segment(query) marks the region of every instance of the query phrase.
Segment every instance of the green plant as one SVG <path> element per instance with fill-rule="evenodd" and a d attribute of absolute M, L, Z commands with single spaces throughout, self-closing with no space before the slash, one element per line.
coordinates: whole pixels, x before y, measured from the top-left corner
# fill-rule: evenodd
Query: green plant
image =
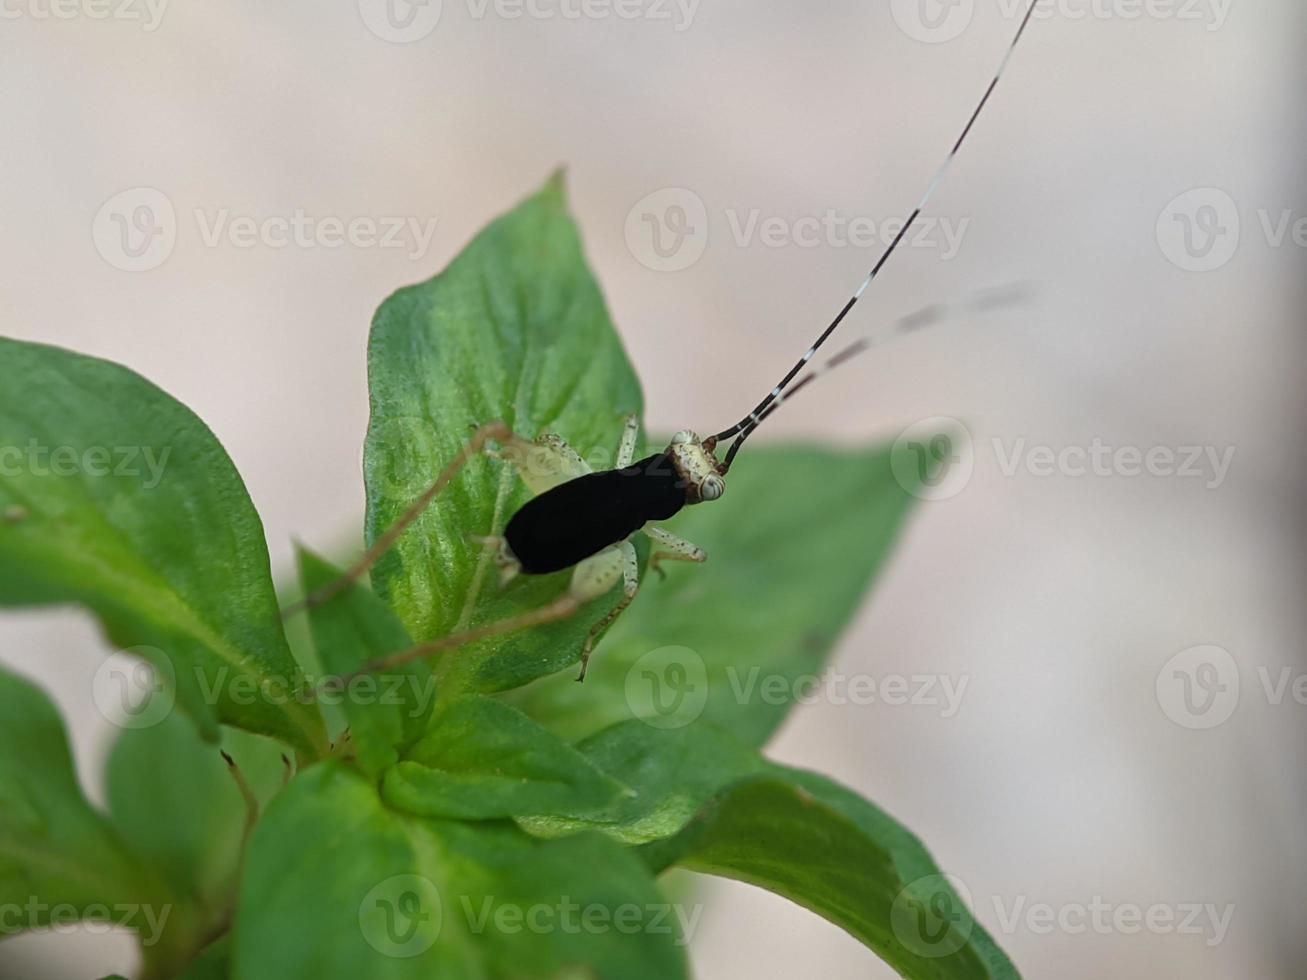
<path fill-rule="evenodd" d="M 28 910 L 0 920 L 5 933 L 69 918 L 113 920 L 141 934 L 145 976 L 205 978 L 590 977 L 663 980 L 685 975 L 686 906 L 661 894 L 657 876 L 674 867 L 742 879 L 790 898 L 849 931 L 907 977 L 1016 977 L 1015 969 L 967 911 L 914 836 L 874 806 L 822 776 L 768 762 L 759 751 L 794 701 L 741 693 L 741 678 L 779 678 L 786 692 L 819 668 L 887 551 L 912 499 L 891 476 L 888 453 L 757 446 L 732 475 L 729 503 L 684 513 L 675 524 L 712 555 L 705 568 L 673 568 L 666 583 L 650 583 L 602 643 L 586 684 L 571 681 L 584 630 L 615 596 L 573 620 L 469 647 L 379 678 L 363 677 L 340 696 L 315 698 L 316 682 L 391 651 L 548 602 L 563 588 L 565 574 L 493 589 L 482 552 L 466 538 L 501 523 L 525 497 L 497 462 L 474 462 L 372 573 L 372 591 L 356 586 L 313 610 L 293 646 L 280 621 L 261 524 L 235 468 L 211 432 L 185 407 L 126 368 L 55 348 L 0 340 L 0 446 L 48 449 L 0 481 L 0 603 L 16 606 L 75 602 L 93 611 L 130 672 L 96 676 L 106 698 L 145 678 L 152 698 L 133 702 L 107 768 L 107 811 L 93 809 L 78 787 L 60 717 L 41 690 L 0 671 L 0 908 Z M 499 417 L 522 431 L 559 430 L 584 454 L 614 445 L 624 414 L 641 411 L 641 392 L 586 265 L 558 178 L 480 234 L 440 276 L 391 296 L 375 316 L 368 353 L 373 415 L 365 449 L 368 538 L 388 524 L 462 444 L 472 424 Z M 156 474 L 97 462 L 123 446 L 164 461 Z M 325 560 L 301 550 L 301 587 L 313 590 L 338 574 Z M 237 781 L 216 748 L 235 758 Z"/>

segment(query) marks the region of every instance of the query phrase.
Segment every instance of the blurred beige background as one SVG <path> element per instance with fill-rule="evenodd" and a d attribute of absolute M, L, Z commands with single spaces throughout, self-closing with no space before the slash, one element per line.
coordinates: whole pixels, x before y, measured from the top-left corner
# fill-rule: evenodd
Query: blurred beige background
<path fill-rule="evenodd" d="M 1034 24 L 997 98 L 931 209 L 936 229 L 898 256 L 845 328 L 851 338 L 891 315 L 1015 279 L 1039 285 L 1035 304 L 912 338 L 844 371 L 778 414 L 769 437 L 891 441 L 920 419 L 951 415 L 970 430 L 975 470 L 953 495 L 921 505 L 886 576 L 841 645 L 835 667 L 845 673 L 966 678 L 960 708 L 816 703 L 798 710 L 773 747 L 775 757 L 829 771 L 903 819 L 966 885 L 977 913 L 1030 978 L 1285 977 L 1302 975 L 1307 707 L 1294 701 L 1291 681 L 1307 671 L 1301 640 L 1299 413 L 1303 190 L 1300 50 L 1306 16 L 1296 2 L 1060 0 Z M 282 568 L 292 539 L 335 542 L 361 513 L 360 446 L 367 421 L 363 351 L 371 312 L 393 288 L 430 276 L 480 227 L 564 163 L 588 250 L 645 386 L 651 429 L 724 427 L 767 390 L 862 277 L 877 250 L 819 226 L 827 212 L 879 228 L 909 209 L 991 73 L 1016 22 L 1011 0 L 793 3 L 772 0 L 626 4 L 635 17 L 563 17 L 577 2 L 540 0 L 519 18 L 504 4 L 444 0 L 443 8 L 372 3 L 128 3 L 139 18 L 49 17 L 45 0 L 10 0 L 0 23 L 1 330 L 126 362 L 192 406 L 217 432 L 246 478 Z M 890 976 L 874 956 L 816 917 L 748 887 L 717 883 L 691 954 L 700 977 Z M 0 617 L 0 659 L 51 688 L 70 722 L 85 782 L 94 788 L 111 728 L 92 707 L 89 678 L 106 649 L 84 616 L 61 612 Z M 93 977 L 133 965 L 124 937 L 30 936 L 0 946 L 0 977 Z M 1086 449 L 1192 447 L 1235 456 L 1223 479 L 1208 463 L 1199 476 L 1043 473 L 1036 447 Z M 429 244 L 407 229 L 396 249 L 369 242 L 277 246 L 276 230 L 246 243 L 223 219 L 294 217 L 436 222 Z M 1233 911 L 1226 927 L 1129 929 L 1129 908 L 1171 910 L 1178 924 L 1191 902 Z M 173 209 L 175 239 L 134 236 L 166 212 L 156 189 Z M 695 232 L 671 249 L 679 206 Z M 665 222 L 660 256 L 644 214 Z M 1079 915 L 1105 904 L 1106 927 Z"/>

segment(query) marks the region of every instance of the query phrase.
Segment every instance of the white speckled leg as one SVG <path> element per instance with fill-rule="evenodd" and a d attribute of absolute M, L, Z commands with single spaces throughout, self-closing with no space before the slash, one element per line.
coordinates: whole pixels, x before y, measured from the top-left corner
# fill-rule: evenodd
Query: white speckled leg
<path fill-rule="evenodd" d="M 633 462 L 635 453 L 639 429 L 639 419 L 634 415 L 627 415 L 624 421 L 624 428 L 617 452 L 616 461 L 616 468 L 623 468 L 628 466 Z"/>
<path fill-rule="evenodd" d="M 588 601 L 608 591 L 620 577 L 623 582 L 623 597 L 613 609 L 590 629 L 581 653 L 581 668 L 577 680 L 584 681 L 590 656 L 597 638 L 629 605 L 637 593 L 639 586 L 639 568 L 637 552 L 629 540 L 612 546 L 580 563 L 573 575 L 571 595 L 580 601 Z"/>
<path fill-rule="evenodd" d="M 492 553 L 494 562 L 499 570 L 501 587 L 507 585 L 517 577 L 522 571 L 520 563 L 509 547 L 506 539 L 501 536 L 490 536 L 468 535 L 469 540 L 479 545 L 485 550 Z"/>
<path fill-rule="evenodd" d="M 593 472 L 588 463 L 557 434 L 545 433 L 530 441 L 515 437 L 506 442 L 496 456 L 512 464 L 523 481 L 534 495 L 538 495 L 575 478 Z"/>
<path fill-rule="evenodd" d="M 666 575 L 660 566 L 663 561 L 681 561 L 703 563 L 708 559 L 705 551 L 694 544 L 653 525 L 648 525 L 642 530 L 654 541 L 661 545 L 661 549 L 654 552 L 650 557 L 650 568 L 661 575 Z"/>

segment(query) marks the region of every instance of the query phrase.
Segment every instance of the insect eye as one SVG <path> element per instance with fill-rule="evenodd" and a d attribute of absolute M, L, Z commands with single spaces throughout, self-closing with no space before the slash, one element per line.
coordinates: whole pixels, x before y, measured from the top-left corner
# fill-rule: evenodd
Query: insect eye
<path fill-rule="evenodd" d="M 700 488 L 700 494 L 702 499 L 706 501 L 718 499 L 725 493 L 725 483 L 723 479 L 717 476 L 710 476 L 703 481 Z"/>
<path fill-rule="evenodd" d="M 690 430 L 680 430 L 672 437 L 671 444 L 673 445 L 690 444 L 698 441 L 697 434 Z"/>

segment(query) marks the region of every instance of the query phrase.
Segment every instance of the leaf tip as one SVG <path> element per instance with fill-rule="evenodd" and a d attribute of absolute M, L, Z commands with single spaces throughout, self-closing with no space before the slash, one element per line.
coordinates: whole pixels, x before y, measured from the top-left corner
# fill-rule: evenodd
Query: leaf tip
<path fill-rule="evenodd" d="M 566 206 L 568 197 L 567 190 L 567 166 L 559 164 L 552 172 L 541 189 L 541 196 L 550 198 L 562 206 Z"/>

